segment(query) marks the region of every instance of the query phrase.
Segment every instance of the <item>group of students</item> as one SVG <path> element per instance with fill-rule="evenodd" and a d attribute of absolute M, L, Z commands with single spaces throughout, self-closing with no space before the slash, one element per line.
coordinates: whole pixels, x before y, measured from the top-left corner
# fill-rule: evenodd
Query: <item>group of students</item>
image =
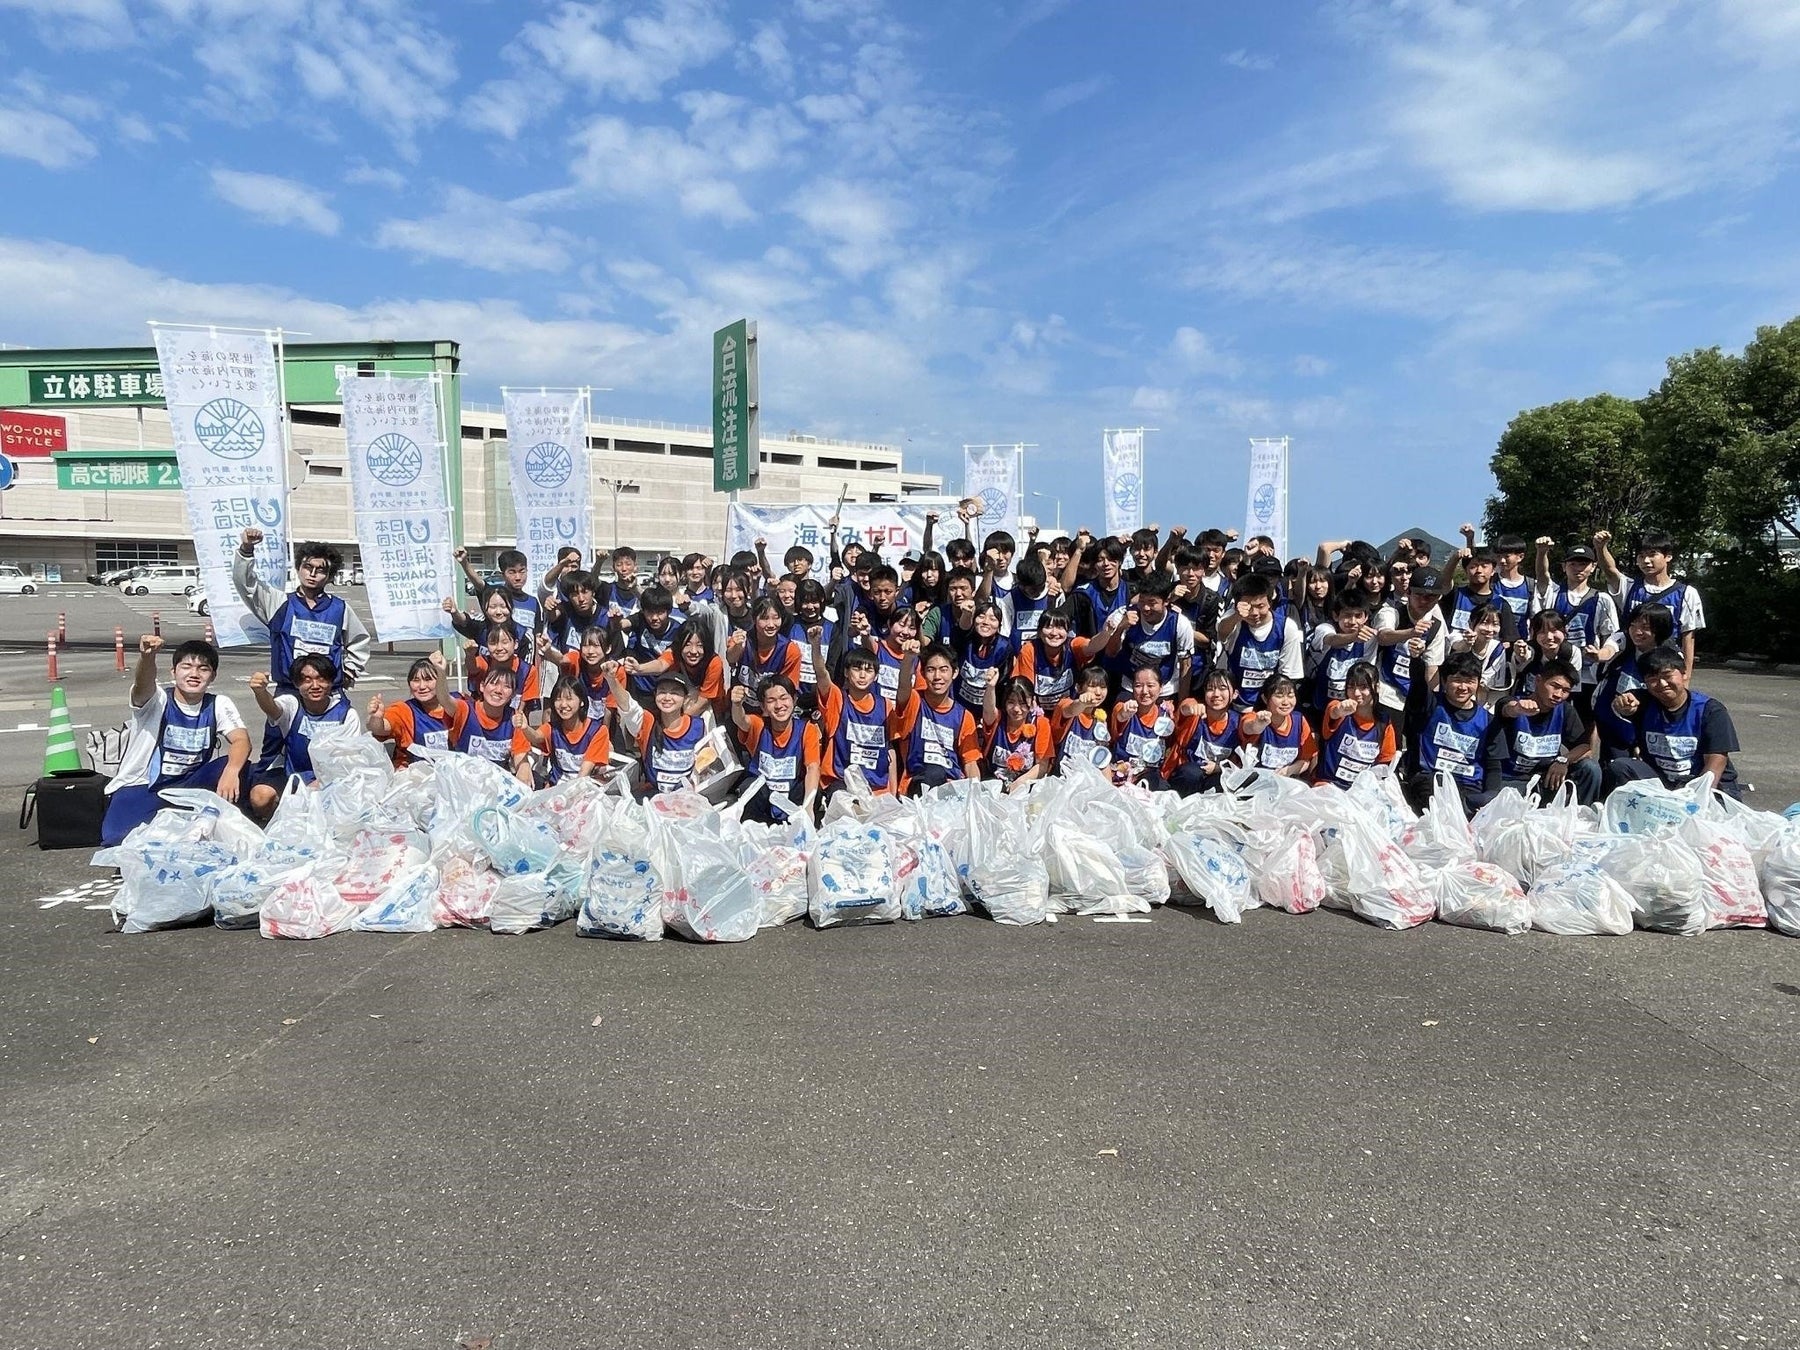
<path fill-rule="evenodd" d="M 1441 569 L 1424 544 L 1401 538 L 1385 556 L 1361 540 L 1321 542 L 1314 560 L 1280 561 L 1268 539 L 1152 527 L 1118 538 L 988 535 L 977 547 L 965 509 L 962 534 L 933 549 L 934 514 L 920 549 L 894 561 L 849 541 L 823 561 L 796 545 L 772 568 L 764 541 L 718 565 L 701 554 L 665 559 L 643 577 L 633 548 L 612 549 L 604 578 L 571 548 L 534 584 L 523 552 L 500 554 L 501 584 L 488 586 L 459 552 L 478 608 L 443 602 L 466 645 L 460 686 L 440 653 L 412 663 L 404 699 L 369 698 L 360 716 L 348 693 L 367 664 L 369 635 L 328 584 L 342 560 L 328 544 L 300 544 L 297 587 L 286 595 L 256 580 L 252 562 L 261 531 L 245 531 L 233 576 L 245 605 L 270 628 L 270 667 L 250 680 L 265 726 L 254 766 L 249 731 L 231 700 L 210 690 L 219 656 L 206 642 L 178 646 L 170 686 L 156 685 L 157 637 L 144 637 L 132 690 L 133 726 L 106 820 L 109 844 L 154 812 L 166 787 L 205 786 L 265 817 L 293 777 L 311 777 L 310 741 L 324 731 L 373 734 L 406 766 L 419 746 L 479 755 L 537 786 L 622 771 L 629 756 L 642 794 L 724 782 L 741 766 L 752 818 L 785 819 L 845 787 L 903 794 L 965 778 L 996 779 L 1010 792 L 1074 762 L 1155 790 L 1212 791 L 1238 765 L 1346 788 L 1373 765 L 1388 763 L 1421 806 L 1446 771 L 1470 813 L 1507 785 L 1591 801 L 1630 778 L 1656 778 L 1676 788 L 1708 772 L 1722 791 L 1736 793 L 1735 733 L 1724 705 L 1689 686 L 1703 610 L 1697 589 L 1672 575 L 1673 543 L 1657 533 L 1638 540 L 1635 574 L 1620 569 L 1605 531 L 1564 548 L 1553 579 L 1554 540 L 1503 538 L 1478 548 L 1473 527 Z"/>

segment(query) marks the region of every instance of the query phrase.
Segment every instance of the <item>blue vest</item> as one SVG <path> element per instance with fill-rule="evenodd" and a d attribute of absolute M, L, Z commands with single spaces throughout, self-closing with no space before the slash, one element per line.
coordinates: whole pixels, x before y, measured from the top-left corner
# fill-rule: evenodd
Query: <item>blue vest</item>
<path fill-rule="evenodd" d="M 1317 780 L 1347 788 L 1364 772 L 1377 763 L 1387 720 L 1378 713 L 1370 728 L 1361 728 L 1353 715 L 1343 718 L 1321 745 L 1321 763 Z"/>
<path fill-rule="evenodd" d="M 1638 672 L 1639 653 L 1634 648 L 1627 650 L 1612 662 L 1595 692 L 1593 703 L 1593 712 L 1603 745 L 1612 751 L 1630 751 L 1637 746 L 1637 727 L 1634 721 L 1619 717 L 1612 708 L 1613 700 L 1621 693 L 1636 693 L 1642 703 L 1648 699 Z"/>
<path fill-rule="evenodd" d="M 1680 713 L 1670 714 L 1659 703 L 1645 695 L 1642 716 L 1643 742 L 1640 751 L 1668 787 L 1680 787 L 1692 781 L 1702 770 L 1699 745 L 1705 710 L 1711 699 L 1705 694 L 1692 692 Z"/>
<path fill-rule="evenodd" d="M 1107 737 L 1103 712 L 1099 712 L 1090 725 L 1084 726 L 1079 718 L 1073 719 L 1064 735 L 1060 752 L 1064 763 L 1084 763 L 1103 768 L 1112 762 L 1111 744 Z"/>
<path fill-rule="evenodd" d="M 953 699 L 947 710 L 939 711 L 921 696 L 915 719 L 907 740 L 906 765 L 909 774 L 916 774 L 925 766 L 943 769 L 950 780 L 959 780 L 965 777 L 957 740 L 970 714 L 964 706 Z"/>
<path fill-rule="evenodd" d="M 510 764 L 514 726 L 514 712 L 510 704 L 499 725 L 491 730 L 482 723 L 477 712 L 476 700 L 466 695 L 456 695 L 458 699 L 468 707 L 461 733 L 452 748 L 505 768 Z"/>
<path fill-rule="evenodd" d="M 521 593 L 515 593 L 503 585 L 502 592 L 507 598 L 511 611 L 512 619 L 515 625 L 529 631 L 535 632 L 542 624 L 542 608 L 536 597 Z"/>
<path fill-rule="evenodd" d="M 337 672 L 336 687 L 343 687 L 343 660 L 346 648 L 348 613 L 345 601 L 340 596 L 324 595 L 316 606 L 309 606 L 296 591 L 288 595 L 270 618 L 268 625 L 271 640 L 270 673 L 274 683 L 285 688 L 292 688 L 291 666 L 299 656 L 313 654 L 328 657 Z"/>
<path fill-rule="evenodd" d="M 1494 596 L 1520 621 L 1519 628 L 1523 630 L 1529 604 L 1531 591 L 1531 583 L 1529 579 L 1524 579 L 1517 583 L 1508 583 L 1496 577 L 1493 583 Z"/>
<path fill-rule="evenodd" d="M 839 777 L 851 764 L 859 768 L 871 788 L 881 791 L 890 785 L 892 774 L 892 752 L 888 734 L 889 700 L 877 689 L 870 690 L 874 706 L 867 713 L 857 710 L 847 691 L 842 696 L 842 718 L 833 735 L 833 766 Z"/>
<path fill-rule="evenodd" d="M 1287 730 L 1278 733 L 1273 724 L 1265 728 L 1255 743 L 1255 763 L 1261 768 L 1280 769 L 1299 761 L 1305 726 L 1301 713 L 1297 709 L 1289 714 Z"/>
<path fill-rule="evenodd" d="M 1037 764 L 1036 741 L 1039 724 L 1036 716 L 1029 717 L 1016 738 L 1009 731 L 1004 715 L 995 727 L 989 750 L 988 762 L 993 779 L 1004 783 L 1019 778 Z"/>
<path fill-rule="evenodd" d="M 793 645 L 788 638 L 778 633 L 766 662 L 756 656 L 754 635 L 746 637 L 734 675 L 734 683 L 746 689 L 743 707 L 747 713 L 761 713 L 761 692 L 769 676 L 780 673 L 785 664 L 787 651 Z"/>
<path fill-rule="evenodd" d="M 797 619 L 790 626 L 786 635 L 789 640 L 798 646 L 800 653 L 800 668 L 799 689 L 802 695 L 811 695 L 817 688 L 817 676 L 814 668 L 811 645 L 807 638 L 807 623 Z M 818 625 L 822 628 L 820 648 L 828 658 L 835 633 L 835 622 L 821 618 Z"/>
<path fill-rule="evenodd" d="M 642 664 L 655 662 L 668 652 L 679 626 L 672 617 L 661 634 L 652 633 L 644 623 L 634 624 L 626 641 L 625 654 Z M 655 676 L 633 675 L 629 682 L 632 692 L 647 697 L 654 696 Z"/>
<path fill-rule="evenodd" d="M 1621 620 L 1623 626 L 1628 627 L 1637 610 L 1646 603 L 1658 603 L 1669 607 L 1673 618 L 1673 627 L 1670 637 L 1671 642 L 1677 640 L 1683 635 L 1682 618 L 1688 587 L 1686 582 L 1675 581 L 1668 589 L 1655 593 L 1650 592 L 1642 580 L 1634 580 L 1626 592 L 1624 610 Z"/>
<path fill-rule="evenodd" d="M 697 751 L 706 737 L 706 726 L 702 719 L 689 716 L 687 726 L 680 736 L 672 736 L 657 722 L 652 730 L 644 768 L 648 780 L 656 792 L 672 792 L 687 786 L 695 764 Z"/>
<path fill-rule="evenodd" d="M 1480 605 L 1497 604 L 1501 601 L 1497 592 L 1485 599 L 1478 600 L 1471 596 L 1466 587 L 1460 587 L 1452 593 L 1452 604 L 1447 618 L 1450 630 L 1459 633 L 1468 631 L 1473 612 Z"/>
<path fill-rule="evenodd" d="M 1035 694 L 1040 708 L 1047 713 L 1052 711 L 1074 690 L 1074 665 L 1070 643 L 1064 642 L 1060 664 L 1054 663 L 1048 654 L 1049 650 L 1035 635 L 1026 640 L 1033 645 L 1034 667 L 1033 681 Z"/>
<path fill-rule="evenodd" d="M 567 653 L 579 652 L 583 634 L 590 628 L 607 629 L 609 617 L 606 610 L 600 609 L 593 615 L 584 617 L 576 614 L 572 609 L 565 607 L 547 631 L 552 644 L 557 650 Z"/>
<path fill-rule="evenodd" d="M 1568 704 L 1564 703 L 1534 716 L 1516 715 L 1508 721 L 1509 752 L 1502 771 L 1507 777 L 1528 778 L 1540 772 L 1564 753 L 1563 734 Z"/>
<path fill-rule="evenodd" d="M 549 725 L 549 753 L 547 757 L 547 776 L 550 784 L 558 784 L 566 777 L 579 777 L 584 767 L 586 753 L 595 738 L 604 728 L 604 721 L 590 716 L 579 736 L 571 740 L 553 718 Z"/>
<path fill-rule="evenodd" d="M 1421 770 L 1433 775 L 1441 768 L 1447 770 L 1461 782 L 1479 790 L 1485 785 L 1485 759 L 1489 728 L 1493 723 L 1493 715 L 1478 701 L 1472 711 L 1460 717 L 1451 713 L 1440 696 L 1435 699 L 1433 708 L 1419 739 L 1418 751 Z"/>
<path fill-rule="evenodd" d="M 1148 729 L 1141 720 L 1141 712 L 1133 715 L 1114 736 L 1113 748 L 1115 759 L 1159 771 L 1167 756 L 1168 747 L 1174 732 L 1175 720 L 1167 707 L 1159 702 L 1156 718 Z"/>
<path fill-rule="evenodd" d="M 340 692 L 325 711 L 315 717 L 301 707 L 288 731 L 284 734 L 277 723 L 269 722 L 265 730 L 261 766 L 263 772 L 281 771 L 290 776 L 299 775 L 311 781 L 314 774 L 309 748 L 312 737 L 322 725 L 343 725 L 351 710 L 348 700 Z"/>
<path fill-rule="evenodd" d="M 405 700 L 411 710 L 413 721 L 415 744 L 440 750 L 449 748 L 449 725 L 413 698 Z"/>
<path fill-rule="evenodd" d="M 1373 660 L 1377 654 L 1377 644 L 1371 640 L 1355 642 L 1346 646 L 1327 648 L 1316 672 L 1316 705 L 1322 709 L 1330 702 L 1344 698 L 1345 681 L 1350 668 L 1358 662 Z"/>
<path fill-rule="evenodd" d="M 1239 730 L 1242 718 L 1240 712 L 1227 708 L 1223 728 L 1216 732 L 1209 726 L 1208 718 L 1203 711 L 1185 744 L 1181 748 L 1186 759 L 1190 762 L 1222 763 L 1236 754 L 1240 748 Z"/>
<path fill-rule="evenodd" d="M 982 650 L 983 642 L 971 634 L 961 648 L 955 691 L 955 697 L 963 706 L 973 712 L 979 712 L 983 705 L 983 696 L 988 683 L 1011 665 L 1012 649 L 1010 642 L 1004 635 L 997 636 Z"/>
<path fill-rule="evenodd" d="M 1268 635 L 1260 640 L 1253 635 L 1248 624 L 1239 624 L 1226 655 L 1226 662 L 1238 691 L 1238 705 L 1246 707 L 1253 703 L 1256 694 L 1278 671 L 1285 638 L 1287 617 L 1285 607 L 1276 607 Z"/>
<path fill-rule="evenodd" d="M 1160 678 L 1165 685 L 1174 680 L 1176 643 L 1179 618 L 1177 613 L 1170 609 L 1162 622 L 1153 629 L 1145 629 L 1141 621 L 1126 630 L 1121 641 L 1127 656 L 1127 664 L 1133 669 L 1149 666 L 1157 670 Z"/>
<path fill-rule="evenodd" d="M 199 711 L 190 714 L 180 707 L 172 685 L 165 689 L 164 708 L 147 776 L 148 785 L 154 788 L 183 777 L 213 758 L 219 735 L 216 714 L 216 694 L 204 693 Z"/>
<path fill-rule="evenodd" d="M 1034 599 L 1024 595 L 1022 591 L 1014 590 L 1012 598 L 1012 631 L 1015 642 L 1021 643 L 1036 634 L 1043 613 L 1048 607 L 1051 600 L 1047 591 Z"/>
<path fill-rule="evenodd" d="M 804 724 L 797 719 L 790 724 L 786 745 L 779 745 L 770 729 L 765 723 L 753 752 L 752 770 L 769 784 L 768 791 L 771 796 L 784 797 L 793 802 L 799 802 L 804 794 L 805 779 L 803 754 L 804 746 Z"/>
<path fill-rule="evenodd" d="M 1412 655 L 1409 649 L 1410 639 L 1403 639 L 1381 649 L 1379 663 L 1384 680 L 1395 689 L 1403 700 L 1409 695 L 1411 687 Z M 1425 647 L 1429 648 L 1437 628 L 1442 621 L 1442 616 L 1435 611 L 1426 618 L 1433 620 L 1423 641 Z M 1410 615 L 1401 616 L 1409 619 Z"/>

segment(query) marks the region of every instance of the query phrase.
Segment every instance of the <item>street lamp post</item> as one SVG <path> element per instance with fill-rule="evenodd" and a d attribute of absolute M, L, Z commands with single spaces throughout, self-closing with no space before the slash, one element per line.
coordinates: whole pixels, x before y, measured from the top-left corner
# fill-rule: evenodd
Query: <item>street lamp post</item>
<path fill-rule="evenodd" d="M 1043 500 L 1049 500 L 1055 503 L 1055 521 L 1053 527 L 1060 536 L 1062 532 L 1062 502 L 1060 497 L 1053 496 L 1036 491 L 1031 491 L 1029 495 L 1033 498 Z"/>
<path fill-rule="evenodd" d="M 617 549 L 621 543 L 619 528 L 619 498 L 622 493 L 638 493 L 640 488 L 636 481 L 602 477 L 598 481 L 611 490 L 613 499 L 613 548 Z"/>

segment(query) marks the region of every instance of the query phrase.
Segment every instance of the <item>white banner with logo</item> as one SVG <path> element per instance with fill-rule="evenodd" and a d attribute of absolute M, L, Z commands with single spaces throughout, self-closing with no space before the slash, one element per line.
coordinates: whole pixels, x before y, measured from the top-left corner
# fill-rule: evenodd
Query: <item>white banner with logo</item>
<path fill-rule="evenodd" d="M 785 552 L 796 544 L 810 549 L 814 556 L 814 575 L 827 582 L 832 540 L 830 521 L 838 505 L 831 503 L 784 506 L 764 506 L 735 503 L 727 505 L 726 537 L 721 558 L 742 550 L 754 551 L 757 538 L 765 539 L 771 566 L 781 572 Z M 891 503 L 846 503 L 841 510 L 836 537 L 839 549 L 852 542 L 877 550 L 885 561 L 896 563 L 905 553 L 921 549 L 927 511 L 939 512 L 938 531 L 934 532 L 933 546 L 938 552 L 950 534 L 945 532 L 945 523 L 960 538 L 960 523 L 954 516 L 955 499 L 930 497 Z"/>
<path fill-rule="evenodd" d="M 965 447 L 964 496 L 981 501 L 983 514 L 974 522 L 973 533 L 977 549 L 988 534 L 1003 530 L 1019 538 L 1018 507 L 1018 452 L 1011 446 L 999 447 Z"/>
<path fill-rule="evenodd" d="M 1109 536 L 1128 535 L 1141 527 L 1143 522 L 1143 433 L 1141 429 L 1123 429 L 1103 432 L 1103 460 L 1105 515 L 1105 533 Z"/>
<path fill-rule="evenodd" d="M 382 641 L 437 639 L 454 634 L 441 601 L 457 593 L 440 411 L 441 381 L 437 375 L 362 375 L 340 367 L 339 376 L 355 529 L 375 634 Z"/>
<path fill-rule="evenodd" d="M 152 329 L 182 482 L 184 502 L 218 645 L 232 647 L 268 642 L 267 629 L 242 606 L 231 578 L 232 559 L 244 529 L 255 527 L 265 533 L 256 553 L 256 571 L 268 584 L 286 590 L 291 555 L 287 518 L 286 443 L 277 336 L 273 331 L 152 324 Z"/>
<path fill-rule="evenodd" d="M 1243 535 L 1245 541 L 1256 535 L 1266 535 L 1272 537 L 1276 557 L 1287 558 L 1288 438 L 1251 439 L 1246 519 Z"/>
<path fill-rule="evenodd" d="M 519 550 L 526 552 L 534 585 L 554 563 L 557 550 L 569 545 L 580 549 L 585 562 L 593 548 L 587 434 L 589 398 L 587 389 L 527 390 L 502 389 Z"/>

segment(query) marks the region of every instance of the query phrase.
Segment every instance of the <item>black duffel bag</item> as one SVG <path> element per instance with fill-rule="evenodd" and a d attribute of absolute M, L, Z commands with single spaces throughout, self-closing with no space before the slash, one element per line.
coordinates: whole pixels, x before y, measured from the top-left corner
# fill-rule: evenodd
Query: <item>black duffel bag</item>
<path fill-rule="evenodd" d="M 103 821 L 107 807 L 106 787 L 111 779 L 91 769 L 71 769 L 57 772 L 41 778 L 26 791 L 19 822 L 21 830 L 27 829 L 35 813 L 38 826 L 38 844 L 41 849 L 97 848 L 101 846 Z"/>

